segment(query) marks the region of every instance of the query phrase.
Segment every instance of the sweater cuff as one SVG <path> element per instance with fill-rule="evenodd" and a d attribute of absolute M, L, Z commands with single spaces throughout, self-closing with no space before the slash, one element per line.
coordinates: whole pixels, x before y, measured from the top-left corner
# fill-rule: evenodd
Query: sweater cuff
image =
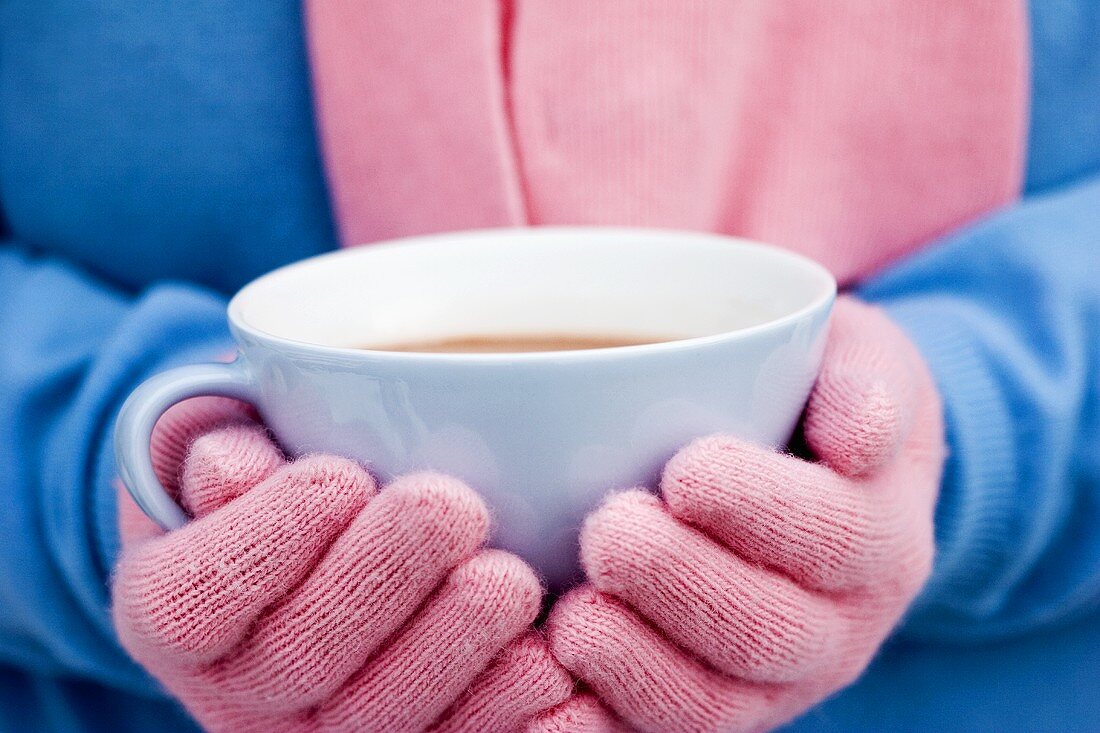
<path fill-rule="evenodd" d="M 972 304 L 948 298 L 934 299 L 923 298 L 919 301 L 899 300 L 883 307 L 916 344 L 937 384 L 943 400 L 948 453 L 935 518 L 936 555 L 930 580 L 911 608 L 904 628 L 911 636 L 951 636 L 950 628 L 959 628 L 959 637 L 973 638 L 973 627 L 965 631 L 959 626 L 995 614 L 1004 590 L 1001 570 L 1009 563 L 1022 510 L 1014 490 L 1015 462 L 1011 415 L 978 339 L 980 316 Z"/>
<path fill-rule="evenodd" d="M 98 531 L 96 539 L 100 566 L 109 575 L 121 547 L 117 526 L 117 490 L 118 474 L 113 445 L 115 417 L 125 398 L 144 381 L 158 373 L 183 365 L 223 360 L 226 354 L 234 352 L 236 348 L 228 332 L 223 302 L 200 294 L 166 288 L 167 292 L 155 292 L 141 307 L 144 317 L 116 338 L 116 342 L 125 341 L 134 352 L 117 360 L 116 368 L 127 373 L 119 382 L 112 414 L 100 438 L 101 446 L 96 479 L 95 524 Z M 157 313 L 152 319 L 147 316 L 150 312 Z M 145 353 L 136 353 L 143 347 Z"/>

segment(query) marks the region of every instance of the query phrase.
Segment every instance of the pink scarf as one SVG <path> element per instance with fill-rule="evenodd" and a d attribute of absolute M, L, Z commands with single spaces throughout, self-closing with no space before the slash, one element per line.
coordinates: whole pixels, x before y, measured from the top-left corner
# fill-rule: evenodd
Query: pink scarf
<path fill-rule="evenodd" d="M 401 235 L 478 227 L 562 223 L 621 224 L 712 230 L 768 241 L 813 256 L 846 282 L 863 277 L 935 237 L 1013 200 L 1020 192 L 1026 135 L 1027 41 L 1025 8 L 1016 0 L 837 0 L 723 0 L 684 2 L 661 0 L 372 0 L 307 0 L 306 11 L 320 134 L 338 224 L 343 244 L 358 244 Z"/>

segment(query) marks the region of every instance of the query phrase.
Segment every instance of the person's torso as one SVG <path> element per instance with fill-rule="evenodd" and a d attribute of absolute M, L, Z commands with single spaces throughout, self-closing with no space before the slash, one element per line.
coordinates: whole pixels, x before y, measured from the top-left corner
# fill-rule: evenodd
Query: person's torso
<path fill-rule="evenodd" d="M 468 33 L 461 49 L 397 39 L 423 52 L 410 60 L 385 57 L 376 75 L 399 92 L 407 79 L 431 79 L 439 95 L 467 98 L 501 118 L 498 142 L 519 180 L 495 184 L 519 188 L 519 223 L 612 223 L 715 230 L 758 238 L 809 253 L 850 282 L 1014 196 L 1024 114 L 1010 97 L 1021 44 L 1008 4 L 939 2 L 931 16 L 905 15 L 906 2 L 872 12 L 860 3 L 805 20 L 816 4 L 791 1 L 759 9 L 732 3 L 693 13 L 650 8 L 635 21 L 615 2 L 585 16 L 584 33 L 565 32 L 581 13 L 554 3 L 519 3 L 505 16 L 487 51 Z M 226 292 L 281 264 L 330 249 L 337 241 L 315 128 L 302 8 L 290 0 L 230 8 L 209 1 L 121 6 L 53 0 L 9 0 L 0 7 L 0 223 L 25 247 L 67 258 L 129 289 L 167 278 L 197 281 Z M 447 99 L 431 101 L 417 117 L 417 94 L 390 94 L 362 106 L 380 122 L 354 142 L 366 169 L 363 186 L 337 195 L 366 203 L 349 237 L 353 244 L 458 225 L 492 225 L 491 217 L 464 219 L 471 207 L 435 192 L 456 188 L 493 191 L 483 178 L 502 175 L 479 152 L 478 128 L 453 118 Z M 1099 166 L 1100 130 L 1081 102 L 1098 61 L 1087 41 L 1098 25 L 1083 3 L 1075 11 L 1036 18 L 1036 83 L 1030 165 L 1035 183 L 1050 185 Z M 475 51 L 502 90 L 488 97 L 492 85 L 447 70 Z M 970 88 L 984 80 L 1000 81 L 1004 95 Z M 453 144 L 443 154 L 424 143 L 425 136 Z M 463 165 L 483 177 L 452 180 Z M 386 36 L 384 27 L 363 49 L 366 54 Z M 1067 81 L 1069 67 L 1086 76 Z"/>
<path fill-rule="evenodd" d="M 704 23 L 693 30 L 710 53 L 691 60 L 689 79 L 671 72 L 685 67 L 665 59 L 651 78 L 636 64 L 688 41 L 658 26 L 631 29 L 650 46 L 588 50 L 626 23 L 609 11 L 591 19 L 590 32 L 554 41 L 560 46 L 498 44 L 497 64 L 522 115 L 507 115 L 508 152 L 521 175 L 522 224 L 582 221 L 707 228 L 771 239 L 826 259 L 838 252 L 862 252 L 861 259 L 833 259 L 840 274 L 860 275 L 997 204 L 1015 161 L 989 159 L 1011 141 L 983 147 L 977 118 L 1013 111 L 975 93 L 974 108 L 947 110 L 928 69 L 907 69 L 916 48 L 863 60 L 864 65 L 891 61 L 851 82 L 829 78 L 826 60 L 918 43 L 919 34 L 874 36 L 801 37 L 779 17 L 768 34 L 776 48 L 721 49 Z M 20 245 L 72 261 L 123 287 L 136 289 L 166 278 L 196 281 L 227 293 L 272 268 L 337 246 L 313 116 L 310 75 L 299 5 L 288 0 L 229 5 L 210 1 L 115 4 L 53 0 L 5 0 L 0 11 L 0 227 Z M 1036 731 L 1052 708 L 1100 730 L 1089 695 L 1100 694 L 1081 674 L 1100 662 L 1100 635 L 1094 620 L 1070 631 L 973 650 L 900 646 L 887 651 L 860 683 L 797 723 L 798 730 L 881 730 L 876 721 L 893 730 L 985 730 L 994 721 L 1029 720 Z M 1100 7 L 1082 2 L 1039 5 L 1033 11 L 1033 69 L 1028 186 L 1035 191 L 1100 170 Z M 161 713 L 163 726 L 187 728 L 177 707 L 37 678 L 6 670 L 0 678 L 0 730 L 21 730 L 47 706 L 61 720 L 99 730 L 109 707 L 112 730 L 144 730 Z M 433 182 L 425 173 L 391 188 L 383 178 L 357 195 L 380 202 L 362 241 L 423 230 Z M 978 60 L 1008 37 L 951 21 L 958 1 L 922 33 L 950 33 L 941 49 Z M 397 167 L 367 172 L 376 175 L 423 167 L 411 128 L 362 142 L 366 150 L 389 150 Z M 553 3 L 518 5 L 507 24 L 517 30 L 586 19 L 552 15 Z M 818 109 L 825 86 L 849 95 L 825 117 L 805 116 L 799 109 Z M 976 186 L 990 195 L 943 199 L 937 187 L 951 175 L 956 192 Z M 908 135 L 925 133 L 943 146 L 899 145 Z M 977 159 L 950 160 L 950 153 L 971 149 L 985 150 Z M 409 121 L 410 127 L 453 124 L 446 119 Z M 733 31 L 746 44 L 756 37 L 748 28 Z M 906 96 L 893 93 L 897 84 L 914 84 Z M 861 175 L 848 177 L 855 159 L 862 161 Z M 965 75 L 944 82 L 947 90 L 965 82 Z"/>

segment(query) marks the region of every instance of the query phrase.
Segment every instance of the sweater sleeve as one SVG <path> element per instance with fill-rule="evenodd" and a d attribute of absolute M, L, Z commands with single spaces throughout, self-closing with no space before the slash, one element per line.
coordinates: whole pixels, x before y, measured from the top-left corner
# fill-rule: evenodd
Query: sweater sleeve
<path fill-rule="evenodd" d="M 953 235 L 918 256 L 863 285 L 861 296 L 884 307 L 917 343 L 937 381 L 944 401 L 949 455 L 936 516 L 937 554 L 931 579 L 900 632 L 916 637 L 963 641 L 1009 636 L 1074 618 L 1100 606 L 1100 178 L 1030 200 Z"/>
<path fill-rule="evenodd" d="M 156 689 L 116 642 L 109 618 L 108 578 L 117 550 L 115 510 L 115 469 L 111 444 L 114 417 L 126 395 L 150 374 L 183 362 L 208 360 L 230 348 L 222 297 L 182 284 L 160 284 L 136 296 L 127 296 L 62 261 L 34 257 L 11 241 L 0 243 L 0 467 L 0 662 L 44 673 L 88 678 L 140 692 Z"/>

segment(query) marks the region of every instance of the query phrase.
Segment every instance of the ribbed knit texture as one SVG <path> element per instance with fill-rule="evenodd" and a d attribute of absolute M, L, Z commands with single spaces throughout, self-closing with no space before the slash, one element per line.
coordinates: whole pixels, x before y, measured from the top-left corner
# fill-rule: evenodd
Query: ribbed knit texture
<path fill-rule="evenodd" d="M 366 7 L 352 0 L 307 0 L 306 9 L 318 120 L 327 173 L 345 246 L 401 235 L 475 227 L 572 223 L 657 226 L 710 230 L 753 237 L 812 255 L 846 282 L 867 274 L 946 231 L 1012 200 L 1020 188 L 1024 156 L 1026 72 L 1024 7 L 1018 2 L 936 0 L 822 3 L 813 0 L 672 2 L 625 0 L 483 0 L 458 4 L 419 0 L 383 0 Z"/>
<path fill-rule="evenodd" d="M 628 733 L 629 729 L 622 722 L 615 719 L 598 701 L 595 697 L 587 694 L 576 695 L 528 725 L 525 733 Z"/>
<path fill-rule="evenodd" d="M 949 392 L 944 395 L 945 405 L 965 405 L 967 426 L 950 437 L 955 450 L 970 455 L 980 452 L 984 459 L 974 464 L 982 473 L 973 470 L 958 483 L 966 487 L 980 486 L 985 490 L 971 499 L 964 510 L 958 506 L 939 507 L 937 532 L 943 536 L 964 535 L 973 538 L 963 555 L 952 547 L 939 547 L 938 572 L 924 594 L 936 598 L 966 597 L 978 612 L 993 613 L 1016 577 L 998 578 L 997 574 L 1021 548 L 1003 541 L 1019 532 L 1013 522 L 1021 509 L 1015 487 L 1019 458 L 1015 455 L 1012 437 L 1013 420 L 994 377 L 984 368 L 982 356 L 977 351 L 966 322 L 954 308 L 926 308 L 916 315 L 903 305 L 890 310 L 893 319 L 920 339 L 919 345 L 929 362 L 935 364 L 937 380 Z M 944 500 L 955 501 L 956 497 L 947 494 Z M 965 386 L 965 394 L 955 394 Z M 984 590 L 979 593 L 974 592 L 975 586 Z"/>
<path fill-rule="evenodd" d="M 329 189 L 342 242 L 357 243 L 408 234 L 523 223 L 523 207 L 505 110 L 506 96 L 500 61 L 501 0 L 470 0 L 461 3 L 376 0 L 368 7 L 354 0 L 326 0 L 304 3 L 311 55 L 319 135 L 329 146 L 346 152 L 333 161 L 342 183 Z"/>
<path fill-rule="evenodd" d="M 432 733 L 480 733 L 484 731 L 518 731 L 540 714 L 553 708 L 573 692 L 573 681 L 569 675 L 551 656 L 544 639 L 539 634 L 532 632 L 512 643 L 451 710 L 446 720 L 432 728 Z"/>
<path fill-rule="evenodd" d="M 176 407 L 159 422 L 152 445 L 158 473 L 195 517 L 186 527 L 165 535 L 157 530 L 125 495 L 120 496 L 124 550 L 114 581 L 114 618 L 121 642 L 208 730 L 256 733 L 271 731 L 514 731 L 556 708 L 572 694 L 572 678 L 551 656 L 542 637 L 525 631 L 538 615 L 542 591 L 530 568 L 512 554 L 482 548 L 488 529 L 488 511 L 475 493 L 454 479 L 432 474 L 406 475 L 379 492 L 370 476 L 354 462 L 331 456 L 309 456 L 288 464 L 246 407 L 229 400 L 202 398 Z"/>
<path fill-rule="evenodd" d="M 549 623 L 553 653 L 626 721 L 649 733 L 762 730 L 786 721 L 852 681 L 863 670 L 929 575 L 933 551 L 932 520 L 944 454 L 942 410 L 928 371 L 912 344 L 880 311 L 845 297 L 837 304 L 822 371 L 806 411 L 806 441 L 821 463 L 812 463 L 722 435 L 697 440 L 668 462 L 658 497 L 637 489 L 613 496 L 585 522 L 581 539 L 581 560 L 591 585 L 570 593 L 556 604 Z"/>

